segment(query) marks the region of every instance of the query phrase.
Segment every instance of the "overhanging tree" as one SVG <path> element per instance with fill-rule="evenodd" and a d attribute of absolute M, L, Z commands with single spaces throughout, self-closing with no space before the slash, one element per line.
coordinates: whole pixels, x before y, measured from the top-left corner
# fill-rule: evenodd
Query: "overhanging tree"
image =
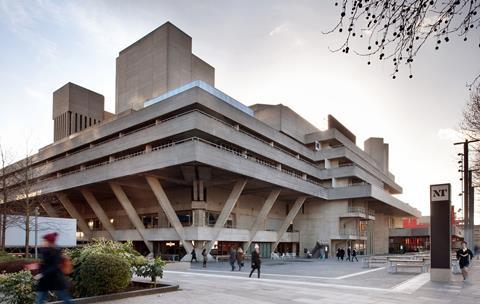
<path fill-rule="evenodd" d="M 388 59 L 392 65 L 392 78 L 395 79 L 402 68 L 407 68 L 409 72 L 409 77 L 412 78 L 412 64 L 419 51 L 429 40 L 435 44 L 434 49 L 438 50 L 443 44 L 458 40 L 468 43 L 475 43 L 480 48 L 480 0 L 401 0 L 397 1 L 385 0 L 345 0 L 341 1 L 334 1 L 334 5 L 339 7 L 339 21 L 328 33 L 339 32 L 343 37 L 341 45 L 332 51 L 341 51 L 347 54 L 352 52 L 358 55 L 367 57 L 367 64 L 371 64 L 371 60 L 376 59 L 383 61 Z M 480 80 L 480 71 L 477 75 L 473 75 L 466 85 L 471 89 L 475 87 Z M 480 60 L 477 64 L 480 70 Z"/>

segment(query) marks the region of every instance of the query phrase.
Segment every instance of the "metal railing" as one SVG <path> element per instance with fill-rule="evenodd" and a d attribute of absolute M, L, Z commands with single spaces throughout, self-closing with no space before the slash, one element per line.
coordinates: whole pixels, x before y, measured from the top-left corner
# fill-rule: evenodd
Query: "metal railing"
<path fill-rule="evenodd" d="M 198 137 L 189 138 L 173 142 L 152 147 L 151 152 L 143 150 L 106 161 L 98 163 L 82 168 L 63 173 L 57 176 L 53 176 L 41 181 L 46 181 L 55 179 L 73 174 L 95 168 L 110 164 L 112 163 L 129 159 L 148 153 L 160 151 L 168 148 L 183 144 L 187 142 L 201 142 L 218 149 L 232 154 L 262 165 L 268 167 L 272 169 L 295 177 L 307 182 L 315 184 L 321 186 L 315 181 L 307 179 L 306 180 L 301 176 L 291 171 L 283 169 L 281 170 L 277 170 L 276 166 L 260 159 L 247 156 L 235 149 L 230 148 L 224 145 L 214 143 Z"/>
<path fill-rule="evenodd" d="M 362 231 L 355 229 L 340 229 L 339 232 L 340 236 L 347 236 L 362 237 L 366 237 L 366 231 Z"/>
<path fill-rule="evenodd" d="M 364 207 L 358 206 L 349 206 L 348 209 L 348 213 L 359 213 L 366 214 L 366 209 Z"/>
<path fill-rule="evenodd" d="M 63 156 L 56 158 L 52 161 L 47 161 L 43 164 L 54 162 L 79 153 L 111 142 L 120 139 L 120 138 L 134 134 L 144 130 L 166 122 L 195 112 L 203 115 L 223 124 L 240 132 L 277 150 L 318 169 L 323 169 L 322 167 L 315 163 L 306 160 L 288 151 L 277 146 L 273 142 L 269 142 L 252 134 L 238 128 L 234 125 L 228 123 L 214 116 L 197 109 L 193 109 L 162 120 L 156 120 L 155 122 L 134 130 L 125 133 L 119 132 L 117 136 L 99 142 L 95 144 L 91 144 L 84 148 L 71 153 L 66 152 Z M 284 169 L 280 170 L 285 173 L 299 178 L 303 178 L 301 175 L 291 170 Z M 69 172 L 60 174 L 63 176 L 83 171 L 83 168 Z M 272 167 L 274 166 L 264 161 L 258 160 L 259 163 Z M 317 185 L 322 185 L 318 182 L 310 180 L 308 181 Z M 51 178 L 42 179 L 42 181 L 51 179 Z M 238 155 L 242 153 L 237 150 Z"/>

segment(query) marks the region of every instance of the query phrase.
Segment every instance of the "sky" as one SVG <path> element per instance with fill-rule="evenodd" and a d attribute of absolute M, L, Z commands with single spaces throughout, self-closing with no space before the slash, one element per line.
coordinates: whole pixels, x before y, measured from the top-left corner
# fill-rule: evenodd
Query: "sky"
<path fill-rule="evenodd" d="M 325 129 L 327 115 L 332 114 L 357 136 L 357 145 L 363 149 L 363 141 L 370 137 L 383 137 L 390 146 L 390 170 L 404 190 L 398 197 L 418 209 L 425 215 L 429 215 L 429 184 L 452 183 L 452 201 L 457 209 L 461 207 L 461 185 L 457 166 L 459 148 L 452 144 L 463 139 L 459 131 L 463 111 L 470 95 L 466 86 L 480 71 L 478 41 L 464 42 L 458 39 L 435 52 L 433 45 L 426 45 L 415 60 L 412 79 L 408 79 L 408 70 L 403 71 L 395 81 L 391 78 L 392 65 L 374 60 L 369 66 L 365 57 L 329 51 L 341 45 L 341 36 L 323 34 L 336 24 L 340 13 L 331 1 L 178 1 L 96 1 L 0 0 L 0 142 L 14 158 L 21 158 L 28 151 L 34 151 L 53 142 L 52 93 L 69 81 L 105 95 L 106 110 L 114 112 L 115 98 L 115 59 L 120 51 L 165 22 L 170 21 L 193 38 L 193 53 L 216 68 L 215 87 L 248 106 L 257 103 L 284 104 L 321 129 Z M 480 223 L 480 212 L 476 212 L 476 223 Z"/>

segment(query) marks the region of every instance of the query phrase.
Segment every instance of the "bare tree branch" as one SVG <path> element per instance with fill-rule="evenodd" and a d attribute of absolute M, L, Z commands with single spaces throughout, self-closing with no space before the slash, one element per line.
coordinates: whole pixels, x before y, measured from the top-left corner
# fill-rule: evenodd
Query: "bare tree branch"
<path fill-rule="evenodd" d="M 413 77 L 411 70 L 414 59 L 427 41 L 432 40 L 436 43 L 434 47 L 437 51 L 442 44 L 450 42 L 454 38 L 459 38 L 466 42 L 471 40 L 470 36 L 478 37 L 480 26 L 480 0 L 399 0 L 395 1 L 383 0 L 343 0 L 334 2 L 340 9 L 340 17 L 338 22 L 327 34 L 339 32 L 344 38 L 338 48 L 332 48 L 333 52 L 341 51 L 347 54 L 352 50 L 355 54 L 368 57 L 367 65 L 371 63 L 371 57 L 376 57 L 380 60 L 391 59 L 393 67 L 392 78 L 395 79 L 401 68 L 406 68 L 410 71 L 409 78 Z M 480 80 L 480 70 L 479 74 L 466 84 L 469 89 L 475 88 Z"/>

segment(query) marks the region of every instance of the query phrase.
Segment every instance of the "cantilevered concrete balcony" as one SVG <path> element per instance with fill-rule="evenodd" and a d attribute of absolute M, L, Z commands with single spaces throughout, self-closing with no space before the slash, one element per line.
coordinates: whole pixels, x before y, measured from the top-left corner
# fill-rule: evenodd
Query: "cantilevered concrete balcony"
<path fill-rule="evenodd" d="M 348 211 L 340 215 L 340 218 L 355 218 L 371 220 L 375 220 L 375 211 L 371 209 L 367 209 L 359 206 L 360 207 L 348 207 Z"/>
<path fill-rule="evenodd" d="M 348 240 L 367 240 L 366 232 L 354 229 L 341 229 L 340 228 L 338 237 L 335 237 L 331 239 Z"/>
<path fill-rule="evenodd" d="M 380 188 L 373 185 L 359 185 L 357 186 L 353 186 L 334 188 L 328 189 L 328 196 L 330 200 L 336 200 L 360 198 L 372 198 L 371 203 L 369 203 L 369 208 L 376 210 L 376 207 L 382 208 L 386 214 L 392 214 L 400 216 L 410 216 L 421 217 L 421 212 L 417 209 L 398 199 L 383 189 Z M 384 203 L 383 207 L 377 203 Z"/>
<path fill-rule="evenodd" d="M 240 153 L 223 146 L 206 141 L 199 138 L 190 138 L 156 147 L 149 151 L 136 152 L 110 161 L 106 161 L 61 175 L 35 184 L 35 190 L 41 190 L 43 194 L 58 192 L 100 182 L 105 182 L 118 178 L 143 173 L 192 162 L 197 162 L 226 170 L 234 173 L 268 182 L 285 188 L 292 189 L 312 196 L 326 199 L 327 193 L 326 189 L 286 170 L 281 170 L 262 162 L 257 159 L 245 157 Z"/>

